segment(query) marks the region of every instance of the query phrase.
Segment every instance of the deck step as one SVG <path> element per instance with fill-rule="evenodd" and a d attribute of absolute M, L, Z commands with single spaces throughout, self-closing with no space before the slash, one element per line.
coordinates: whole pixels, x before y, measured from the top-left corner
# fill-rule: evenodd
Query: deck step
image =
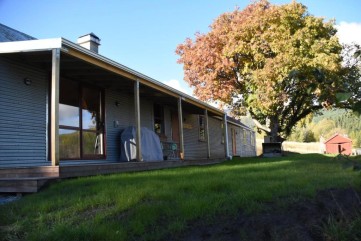
<path fill-rule="evenodd" d="M 41 166 L 39 167 L 20 167 L 4 168 L 0 168 L 0 193 L 32 193 L 36 192 L 44 185 L 49 181 L 55 179 L 59 178 L 59 166 Z"/>
<path fill-rule="evenodd" d="M 0 168 L 0 178 L 16 178 L 41 177 L 47 177 L 51 178 L 55 177 L 59 177 L 59 166 L 39 166 L 37 167 L 20 167 Z"/>
<path fill-rule="evenodd" d="M 55 177 L 29 177 L 27 178 L 0 178 L 0 193 L 34 193 L 36 192 L 49 181 L 51 180 L 58 179 Z"/>

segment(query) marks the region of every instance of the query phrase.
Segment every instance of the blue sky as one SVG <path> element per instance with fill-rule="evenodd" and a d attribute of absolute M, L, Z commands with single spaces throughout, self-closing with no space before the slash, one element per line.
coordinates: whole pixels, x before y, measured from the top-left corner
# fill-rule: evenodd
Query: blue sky
<path fill-rule="evenodd" d="M 37 0 L 0 0 L 0 23 L 26 33 L 37 38 L 50 38 L 63 37 L 76 43 L 77 37 L 93 31 L 101 39 L 100 54 L 105 56 L 162 82 L 169 84 L 178 89 L 190 92 L 190 90 L 182 80 L 183 76 L 182 66 L 176 63 L 177 57 L 174 52 L 177 45 L 181 43 L 188 37 L 193 37 L 196 31 L 204 33 L 208 31 L 208 27 L 218 15 L 224 12 L 234 10 L 236 6 L 243 8 L 251 2 L 247 0 L 121 0 L 104 0 L 100 1 L 82 0 L 53 0 L 49 1 Z M 329 19 L 334 18 L 339 26 L 342 39 L 346 41 L 352 40 L 361 42 L 361 0 L 301 0 L 309 9 L 311 14 Z M 291 0 L 275 0 L 270 2 L 277 4 L 290 2 Z"/>

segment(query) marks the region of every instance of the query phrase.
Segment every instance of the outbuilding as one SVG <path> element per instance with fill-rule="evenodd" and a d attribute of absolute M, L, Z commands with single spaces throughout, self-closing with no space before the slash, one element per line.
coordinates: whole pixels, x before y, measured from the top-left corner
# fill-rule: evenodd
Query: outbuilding
<path fill-rule="evenodd" d="M 342 135 L 337 133 L 327 140 L 325 141 L 325 145 L 326 153 L 329 154 L 338 154 L 351 155 L 352 151 L 352 140 Z"/>

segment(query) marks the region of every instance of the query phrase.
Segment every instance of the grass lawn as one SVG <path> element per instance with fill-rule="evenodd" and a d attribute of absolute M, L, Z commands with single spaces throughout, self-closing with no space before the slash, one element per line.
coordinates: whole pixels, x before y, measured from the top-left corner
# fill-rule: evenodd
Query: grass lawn
<path fill-rule="evenodd" d="M 211 224 L 217 221 L 217 216 L 224 215 L 231 217 L 241 210 L 246 213 L 256 213 L 262 211 L 265 203 L 273 202 L 283 205 L 305 198 L 312 198 L 318 190 L 334 187 L 360 187 L 360 173 L 342 167 L 342 161 L 328 156 L 313 154 L 307 155 L 297 155 L 279 158 L 239 158 L 216 165 L 197 167 L 191 167 L 81 178 L 66 180 L 53 184 L 39 193 L 25 196 L 21 200 L 0 206 L 0 239 L 8 240 L 170 240 L 175 239 L 193 223 L 200 219 Z"/>

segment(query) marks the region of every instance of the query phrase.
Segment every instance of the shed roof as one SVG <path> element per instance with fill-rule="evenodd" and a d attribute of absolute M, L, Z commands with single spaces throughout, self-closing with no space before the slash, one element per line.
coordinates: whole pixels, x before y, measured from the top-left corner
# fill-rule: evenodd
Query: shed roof
<path fill-rule="evenodd" d="M 34 40 L 37 39 L 31 36 L 9 27 L 0 23 L 0 42 L 20 41 L 29 40 Z"/>
<path fill-rule="evenodd" d="M 324 142 L 326 144 L 335 144 L 348 143 L 352 142 L 352 140 L 338 133 L 337 133 Z"/>
<path fill-rule="evenodd" d="M 248 130 L 253 131 L 250 127 L 246 125 L 239 120 L 229 116 L 227 116 L 227 120 L 229 123 L 237 125 L 243 128 Z"/>

